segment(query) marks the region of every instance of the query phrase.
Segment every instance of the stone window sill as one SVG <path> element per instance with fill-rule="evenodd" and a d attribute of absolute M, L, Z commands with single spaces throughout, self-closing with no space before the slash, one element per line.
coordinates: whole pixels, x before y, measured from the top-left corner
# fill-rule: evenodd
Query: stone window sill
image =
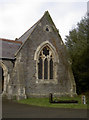
<path fill-rule="evenodd" d="M 47 80 L 49 79 L 43 79 L 45 80 L 41 79 L 39 79 L 35 81 L 37 82 L 35 83 L 40 84 L 50 84 L 48 83 L 57 84 L 58 83 L 57 80 L 53 79 Z"/>

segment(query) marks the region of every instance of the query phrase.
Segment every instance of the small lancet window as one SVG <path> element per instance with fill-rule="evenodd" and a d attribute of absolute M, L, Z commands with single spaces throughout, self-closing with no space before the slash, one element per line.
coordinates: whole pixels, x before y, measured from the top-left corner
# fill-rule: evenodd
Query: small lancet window
<path fill-rule="evenodd" d="M 43 80 L 48 79 L 53 79 L 53 61 L 52 52 L 48 46 L 44 47 L 41 51 L 39 57 L 39 58 L 38 62 L 39 60 L 38 65 L 38 79 L 45 79 Z"/>

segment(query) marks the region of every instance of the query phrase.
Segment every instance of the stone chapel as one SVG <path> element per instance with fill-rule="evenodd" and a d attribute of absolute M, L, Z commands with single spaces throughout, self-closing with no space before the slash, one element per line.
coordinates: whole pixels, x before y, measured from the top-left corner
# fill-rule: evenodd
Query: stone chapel
<path fill-rule="evenodd" d="M 52 93 L 56 96 L 72 96 L 76 95 L 76 86 L 75 82 L 71 68 L 71 64 L 70 59 L 68 56 L 66 48 L 53 21 L 52 20 L 48 11 L 46 11 L 40 20 L 36 23 L 28 30 L 18 39 L 12 40 L 4 39 L 0 39 L 0 94 L 7 97 L 9 99 L 15 99 L 13 98 L 20 99 L 25 99 L 31 97 L 48 97 L 50 93 Z"/>

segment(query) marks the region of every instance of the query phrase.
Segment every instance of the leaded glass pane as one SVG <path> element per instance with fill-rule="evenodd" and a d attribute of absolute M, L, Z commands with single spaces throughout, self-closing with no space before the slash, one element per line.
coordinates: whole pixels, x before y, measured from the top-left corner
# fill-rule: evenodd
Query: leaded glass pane
<path fill-rule="evenodd" d="M 38 66 L 38 79 L 42 79 L 42 60 L 40 56 Z"/>
<path fill-rule="evenodd" d="M 51 57 L 50 64 L 50 79 L 53 79 L 53 61 Z"/>
<path fill-rule="evenodd" d="M 43 53 L 45 56 L 49 55 L 49 51 L 46 46 L 44 49 L 43 47 Z"/>
<path fill-rule="evenodd" d="M 44 79 L 48 79 L 48 64 L 47 57 L 44 62 Z"/>

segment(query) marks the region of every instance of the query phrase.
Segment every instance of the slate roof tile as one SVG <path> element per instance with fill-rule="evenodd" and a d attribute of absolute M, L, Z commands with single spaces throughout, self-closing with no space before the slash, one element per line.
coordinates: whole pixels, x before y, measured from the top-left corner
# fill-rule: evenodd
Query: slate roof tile
<path fill-rule="evenodd" d="M 22 43 L 21 41 L 17 41 L 5 39 L 0 39 L 0 49 L 1 53 L 0 51 L 1 55 L 0 53 L 0 58 L 5 58 L 14 59 L 15 57 L 14 56 L 17 50 L 18 50 Z"/>

